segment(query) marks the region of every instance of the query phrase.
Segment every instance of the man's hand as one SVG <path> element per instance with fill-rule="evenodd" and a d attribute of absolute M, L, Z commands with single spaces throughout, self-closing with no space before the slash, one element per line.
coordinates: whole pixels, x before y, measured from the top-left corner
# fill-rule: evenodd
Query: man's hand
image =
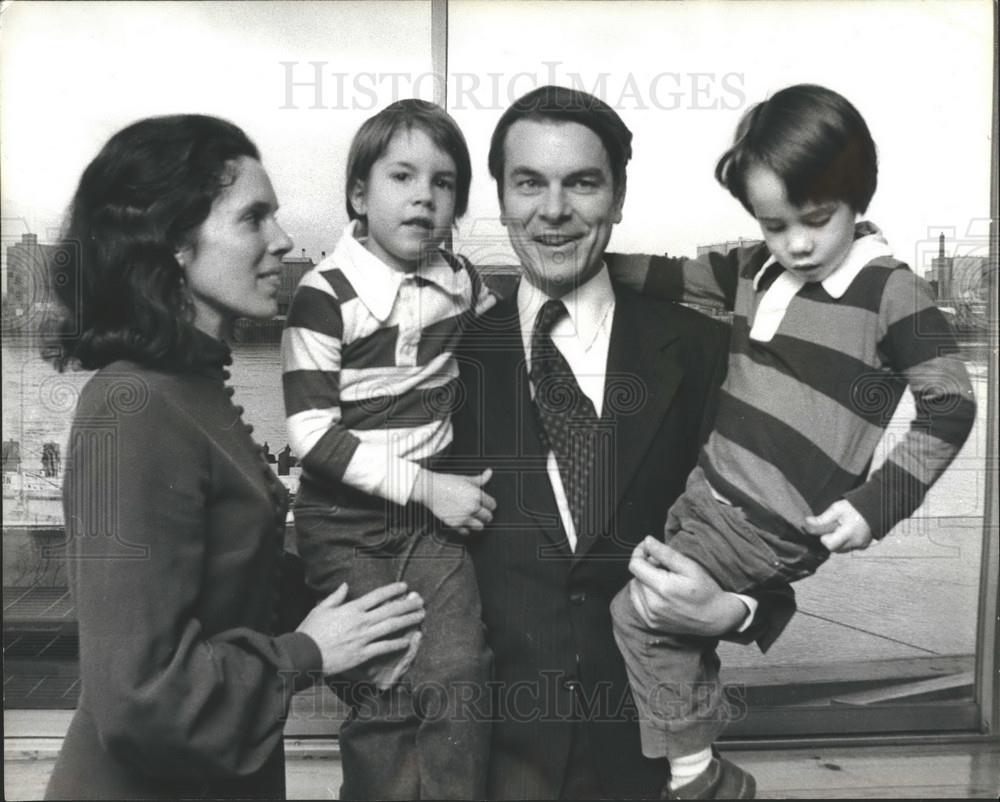
<path fill-rule="evenodd" d="M 672 633 L 718 637 L 735 630 L 747 619 L 748 607 L 734 594 L 723 591 L 701 565 L 652 537 L 646 537 L 633 551 L 629 568 L 634 577 L 629 586 L 631 598 L 640 616 L 651 629 Z"/>
<path fill-rule="evenodd" d="M 840 553 L 866 549 L 872 542 L 873 536 L 869 525 L 856 509 L 847 500 L 838 500 L 818 516 L 808 516 L 805 520 L 805 531 L 809 534 L 818 536 L 825 547 L 831 552 Z"/>
<path fill-rule="evenodd" d="M 495 500 L 482 489 L 492 476 L 492 469 L 487 469 L 477 476 L 467 476 L 455 474 L 438 473 L 423 469 L 419 473 L 411 496 L 412 500 L 424 505 L 443 523 L 464 535 L 481 530 L 492 520 L 492 513 L 496 506 Z"/>

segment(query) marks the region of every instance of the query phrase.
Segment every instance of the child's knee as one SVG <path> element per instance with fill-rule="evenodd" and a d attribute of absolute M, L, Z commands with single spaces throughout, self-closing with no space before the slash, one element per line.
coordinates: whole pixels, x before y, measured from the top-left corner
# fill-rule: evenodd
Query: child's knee
<path fill-rule="evenodd" d="M 630 633 L 642 627 L 642 622 L 638 615 L 631 597 L 630 588 L 627 583 L 618 593 L 612 601 L 610 606 L 613 628 L 616 633 Z"/>

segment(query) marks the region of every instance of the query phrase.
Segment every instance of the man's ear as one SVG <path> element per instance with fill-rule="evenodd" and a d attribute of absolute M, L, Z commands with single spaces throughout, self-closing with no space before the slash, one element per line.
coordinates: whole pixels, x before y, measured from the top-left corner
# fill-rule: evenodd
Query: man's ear
<path fill-rule="evenodd" d="M 367 213 L 366 188 L 364 181 L 357 179 L 350 191 L 349 198 L 355 213 L 360 216 L 365 216 Z"/>
<path fill-rule="evenodd" d="M 623 214 L 622 211 L 625 199 L 626 187 L 623 185 L 620 190 L 616 192 L 616 196 L 612 210 L 612 220 L 613 224 L 617 224 L 621 222 L 623 218 Z"/>

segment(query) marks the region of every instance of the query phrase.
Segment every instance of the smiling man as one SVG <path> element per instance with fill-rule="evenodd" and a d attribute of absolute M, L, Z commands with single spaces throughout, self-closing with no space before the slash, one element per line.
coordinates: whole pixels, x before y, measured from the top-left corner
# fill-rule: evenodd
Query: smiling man
<path fill-rule="evenodd" d="M 495 471 L 488 489 L 498 503 L 493 522 L 469 543 L 478 577 L 489 642 L 496 656 L 491 700 L 494 723 L 487 792 L 491 798 L 548 798 L 657 797 L 664 785 L 666 764 L 642 757 L 637 721 L 622 659 L 613 640 L 609 603 L 630 578 L 629 556 L 646 534 L 661 534 L 667 510 L 680 493 L 708 429 L 726 357 L 724 329 L 689 309 L 642 297 L 612 285 L 603 258 L 613 228 L 622 218 L 632 134 L 614 110 L 590 94 L 548 85 L 521 97 L 501 118 L 492 137 L 488 167 L 497 184 L 503 221 L 524 273 L 514 296 L 500 302 L 467 332 L 461 359 L 466 398 L 455 420 L 455 454 Z M 789 618 L 794 605 L 788 593 L 772 592 L 750 599 L 723 592 L 695 562 L 668 562 L 639 578 L 658 602 L 650 612 L 653 622 L 685 631 L 771 642 Z"/>

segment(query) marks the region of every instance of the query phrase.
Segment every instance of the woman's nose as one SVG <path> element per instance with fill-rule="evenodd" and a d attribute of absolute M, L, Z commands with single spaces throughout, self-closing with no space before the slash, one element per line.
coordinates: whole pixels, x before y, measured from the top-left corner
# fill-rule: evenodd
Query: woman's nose
<path fill-rule="evenodd" d="M 272 235 L 270 248 L 271 252 L 277 255 L 282 256 L 291 251 L 294 243 L 280 225 L 275 221 Z"/>

